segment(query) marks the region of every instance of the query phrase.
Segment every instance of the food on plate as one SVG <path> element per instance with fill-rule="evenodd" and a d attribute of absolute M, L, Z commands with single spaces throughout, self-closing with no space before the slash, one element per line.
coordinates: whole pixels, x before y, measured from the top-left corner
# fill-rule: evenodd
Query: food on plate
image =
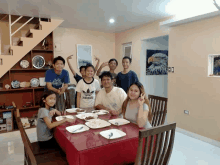
<path fill-rule="evenodd" d="M 84 118 L 86 119 L 85 120 L 95 119 L 94 118 L 93 116 L 88 116 Z"/>
<path fill-rule="evenodd" d="M 84 112 L 86 110 L 81 109 L 77 109 L 76 112 Z"/>

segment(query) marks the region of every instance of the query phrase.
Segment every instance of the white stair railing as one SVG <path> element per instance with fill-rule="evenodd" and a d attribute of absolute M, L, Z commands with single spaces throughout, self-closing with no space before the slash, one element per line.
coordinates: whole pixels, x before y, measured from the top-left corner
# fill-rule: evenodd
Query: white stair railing
<path fill-rule="evenodd" d="M 21 26 L 15 31 L 13 33 L 11 32 L 12 28 L 13 25 L 23 17 L 24 16 L 21 16 L 12 23 L 11 20 L 11 15 L 9 15 L 9 26 L 10 40 L 10 48 L 12 45 L 12 36 L 16 33 L 23 27 L 33 19 L 35 17 L 32 17 Z"/>

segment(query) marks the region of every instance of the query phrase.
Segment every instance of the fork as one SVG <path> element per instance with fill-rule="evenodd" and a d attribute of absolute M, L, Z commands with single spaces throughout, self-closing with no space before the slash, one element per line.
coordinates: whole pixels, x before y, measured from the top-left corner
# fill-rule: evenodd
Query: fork
<path fill-rule="evenodd" d="M 83 126 L 77 129 L 70 133 L 73 133 L 82 129 L 83 129 Z"/>
<path fill-rule="evenodd" d="M 109 135 L 109 140 L 113 135 L 112 131 Z"/>

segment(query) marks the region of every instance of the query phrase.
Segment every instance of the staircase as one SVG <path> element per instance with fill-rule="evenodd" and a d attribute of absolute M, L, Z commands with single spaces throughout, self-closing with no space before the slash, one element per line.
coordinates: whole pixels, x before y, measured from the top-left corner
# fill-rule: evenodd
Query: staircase
<path fill-rule="evenodd" d="M 47 22 L 41 21 L 39 23 L 36 27 L 35 29 L 30 29 L 26 35 L 26 37 L 20 37 L 17 46 L 11 46 L 11 47 L 10 51 L 11 55 L 0 55 L 0 78 L 9 70 L 20 60 L 29 52 L 38 44 L 47 36 L 60 25 L 63 21 L 64 20 L 61 20 L 51 19 L 51 22 Z"/>

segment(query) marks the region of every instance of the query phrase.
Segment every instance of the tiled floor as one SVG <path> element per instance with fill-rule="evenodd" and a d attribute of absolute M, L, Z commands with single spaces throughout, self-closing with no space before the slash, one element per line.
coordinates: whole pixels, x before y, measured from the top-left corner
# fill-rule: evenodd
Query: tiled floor
<path fill-rule="evenodd" d="M 220 163 L 220 148 L 213 146 L 209 144 L 190 137 L 178 132 L 176 132 L 174 147 L 173 151 L 169 165 L 219 165 Z M 19 131 L 18 131 L 10 133 L 0 134 L 0 164 L 3 165 L 23 165 L 24 156 L 23 149 L 23 144 L 20 135 Z M 32 142 L 37 140 L 36 137 L 36 129 L 29 129 L 28 128 L 27 133 L 31 141 Z"/>

